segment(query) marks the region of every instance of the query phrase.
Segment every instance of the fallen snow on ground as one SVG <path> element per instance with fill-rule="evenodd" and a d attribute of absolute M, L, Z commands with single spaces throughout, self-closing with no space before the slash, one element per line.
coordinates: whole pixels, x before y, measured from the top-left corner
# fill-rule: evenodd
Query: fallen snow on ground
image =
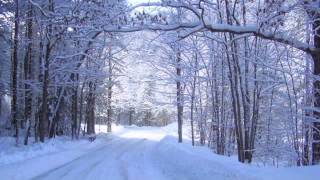
<path fill-rule="evenodd" d="M 14 139 L 10 138 L 0 138 L 0 171 L 1 179 L 6 180 L 20 180 L 31 179 L 38 180 L 42 179 L 49 180 L 80 180 L 82 179 L 93 180 L 97 179 L 112 180 L 214 180 L 316 180 L 320 175 L 320 166 L 296 168 L 285 168 L 259 167 L 241 164 L 234 159 L 214 154 L 207 147 L 192 147 L 186 132 L 184 143 L 177 143 L 176 131 L 177 127 L 174 123 L 168 126 L 161 128 L 152 127 L 118 126 L 113 126 L 113 133 L 110 134 L 102 133 L 106 131 L 106 126 L 97 126 L 98 136 L 94 142 L 90 142 L 86 139 L 72 140 L 68 137 L 61 137 L 42 143 L 33 144 L 28 146 L 23 146 L 15 147 Z"/>
<path fill-rule="evenodd" d="M 54 139 L 49 140 L 44 143 L 36 143 L 32 142 L 28 146 L 24 146 L 22 143 L 17 146 L 15 145 L 16 143 L 14 138 L 12 137 L 4 137 L 0 138 L 0 148 L 1 146 L 0 155 L 0 166 L 17 162 L 25 161 L 32 158 L 55 153 L 62 152 L 74 149 L 80 148 L 83 146 L 87 146 L 88 144 L 93 145 L 89 143 L 87 139 L 81 139 L 78 141 L 74 141 L 70 140 L 70 137 L 61 136 L 63 137 L 58 137 Z M 99 141 L 103 139 L 104 138 L 99 138 Z"/>

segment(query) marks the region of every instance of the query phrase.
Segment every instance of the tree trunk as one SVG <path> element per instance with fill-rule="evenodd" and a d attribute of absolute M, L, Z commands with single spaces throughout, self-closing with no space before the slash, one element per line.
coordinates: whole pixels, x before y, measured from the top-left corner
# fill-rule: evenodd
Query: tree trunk
<path fill-rule="evenodd" d="M 315 112 L 314 110 L 314 117 L 317 121 L 318 122 L 313 122 L 312 134 L 313 138 L 312 147 L 312 164 L 319 164 L 320 162 L 320 121 L 319 123 L 320 115 L 320 111 L 316 110 Z M 318 109 L 319 107 L 320 109 L 320 80 L 319 82 L 318 77 L 320 74 L 320 54 L 318 53 L 315 53 L 311 54 L 314 64 L 313 75 L 316 76 L 314 82 L 313 81 L 314 97 L 314 108 Z M 320 20 L 320 13 L 316 12 L 315 11 L 314 16 L 313 26 L 312 28 L 314 32 L 313 41 L 314 39 L 314 47 L 316 48 L 320 48 Z"/>
<path fill-rule="evenodd" d="M 220 112 L 221 124 L 220 137 L 221 141 L 220 142 L 220 154 L 224 155 L 225 153 L 225 152 L 226 140 L 225 142 L 226 137 L 227 121 L 225 117 L 226 117 L 225 112 L 226 112 L 225 101 L 225 72 L 224 67 L 225 69 L 225 64 L 224 57 L 221 62 L 221 78 L 222 82 L 221 89 Z"/>
<path fill-rule="evenodd" d="M 181 53 L 179 52 L 177 53 L 176 62 L 176 75 L 177 75 L 176 79 L 177 101 L 177 109 L 178 127 L 178 142 L 181 143 L 182 141 L 182 133 L 183 115 L 183 107 L 182 100 L 183 102 L 182 95 L 181 78 Z"/>
<path fill-rule="evenodd" d="M 0 92 L 0 118 L 2 115 L 2 92 Z"/>
<path fill-rule="evenodd" d="M 194 75 L 192 85 L 191 99 L 190 114 L 191 131 L 192 145 L 193 146 L 195 145 L 194 138 L 194 104 L 195 94 L 197 74 L 198 63 L 197 58 L 197 54 L 195 58 Z"/>
<path fill-rule="evenodd" d="M 40 116 L 39 123 L 39 133 L 40 141 L 43 142 L 48 135 L 49 120 L 48 117 L 48 94 L 49 76 L 49 64 L 50 44 L 48 41 L 46 48 L 46 52 L 44 64 L 43 86 L 42 89 L 42 103 Z"/>
<path fill-rule="evenodd" d="M 14 32 L 14 42 L 13 46 L 12 63 L 12 95 L 11 110 L 12 122 L 15 128 L 16 143 L 18 144 L 19 138 L 19 127 L 17 117 L 17 81 L 18 57 L 18 41 L 19 35 L 18 37 L 19 31 L 19 0 L 16 0 L 15 2 L 16 6 L 15 13 Z"/>
<path fill-rule="evenodd" d="M 108 62 L 109 72 L 108 83 L 109 81 L 108 88 L 108 95 L 107 104 L 108 102 L 107 111 L 107 132 L 111 132 L 112 130 L 112 117 L 111 119 L 112 113 L 112 105 L 111 107 L 112 99 L 112 88 L 113 84 L 112 79 L 113 72 L 112 71 L 113 66 L 112 63 L 112 59 L 111 46 L 109 49 L 109 55 Z"/>
<path fill-rule="evenodd" d="M 77 120 L 78 112 L 78 83 L 79 75 L 76 73 L 72 73 L 71 76 L 71 80 L 73 85 L 72 86 L 72 105 L 71 110 L 72 128 L 72 137 L 73 139 L 76 135 L 78 123 L 78 118 Z"/>
<path fill-rule="evenodd" d="M 94 135 L 95 133 L 95 114 L 94 110 L 95 106 L 95 84 L 93 82 L 89 82 L 89 92 L 87 102 L 87 110 L 86 114 L 87 128 L 87 134 L 90 135 Z"/>
<path fill-rule="evenodd" d="M 54 109 L 52 120 L 50 124 L 49 131 L 49 138 L 54 138 L 57 133 L 56 131 L 58 123 L 60 120 L 61 112 L 62 106 L 63 108 L 64 103 L 65 87 L 59 87 L 58 90 L 58 98 L 56 98 L 55 111 Z"/>
<path fill-rule="evenodd" d="M 313 122 L 313 127 L 312 132 L 313 130 L 312 138 L 313 136 L 312 149 L 312 164 L 319 164 L 320 162 L 320 122 Z M 313 84 L 314 90 L 314 107 L 316 108 L 320 108 L 320 81 L 318 80 L 314 80 Z M 320 74 L 320 54 L 313 54 L 312 56 L 314 63 L 314 70 L 313 72 L 315 76 L 319 76 Z M 320 47 L 320 37 L 319 37 L 315 35 L 314 42 L 316 46 L 316 47 Z M 314 111 L 314 118 L 318 120 L 319 120 L 320 116 L 320 112 L 318 111 Z M 320 33 L 320 30 L 318 30 L 319 31 Z"/>
<path fill-rule="evenodd" d="M 25 145 L 29 144 L 28 143 L 28 138 L 30 134 L 31 125 L 31 121 L 32 101 L 32 90 L 30 87 L 28 80 L 31 80 L 32 57 L 32 44 L 33 38 L 32 40 L 33 34 L 33 20 L 32 22 L 33 11 L 31 3 L 29 1 L 28 6 L 27 19 L 27 23 L 26 34 L 28 42 L 26 52 L 24 64 L 25 82 L 26 80 L 25 87 L 25 109 L 24 116 L 25 120 L 28 124 L 28 126 L 25 137 L 24 142 Z M 22 126 L 25 123 L 21 123 Z"/>
<path fill-rule="evenodd" d="M 132 115 L 134 112 L 133 108 L 130 108 L 129 111 L 129 122 L 128 123 L 130 127 L 133 123 L 133 117 L 132 116 L 134 115 Z"/>
<path fill-rule="evenodd" d="M 238 159 L 240 162 L 244 162 L 243 144 L 242 125 L 241 120 L 240 95 L 239 97 L 238 86 L 239 88 L 238 82 L 237 69 L 235 63 L 235 58 L 233 54 L 231 58 L 229 54 L 226 54 L 227 58 L 229 71 L 229 78 L 231 89 L 232 109 L 233 111 L 235 131 L 237 146 L 238 155 Z M 228 49 L 227 45 L 226 47 L 226 51 Z M 231 52 L 235 52 L 232 49 Z"/>
<path fill-rule="evenodd" d="M 83 108 L 83 93 L 85 85 L 85 82 L 83 82 L 83 84 L 81 88 L 80 97 L 80 101 L 79 105 L 80 103 L 79 112 L 79 125 L 77 131 L 77 138 L 79 138 L 81 126 L 82 120 L 83 114 L 82 116 L 83 112 L 82 114 Z"/>
<path fill-rule="evenodd" d="M 47 33 L 47 37 L 49 37 L 46 44 L 46 51 L 44 60 L 43 73 L 44 71 L 43 78 L 42 97 L 42 104 L 39 122 L 39 133 L 40 141 L 43 142 L 48 135 L 49 122 L 48 111 L 48 98 L 49 74 L 49 65 L 51 50 L 52 50 L 50 37 L 52 36 L 52 25 L 50 21 L 48 26 Z M 53 12 L 53 0 L 49 0 L 49 11 Z"/>

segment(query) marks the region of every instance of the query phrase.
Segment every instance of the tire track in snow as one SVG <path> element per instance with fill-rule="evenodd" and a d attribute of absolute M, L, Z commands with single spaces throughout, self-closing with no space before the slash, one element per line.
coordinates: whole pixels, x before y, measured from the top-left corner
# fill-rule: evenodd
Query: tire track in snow
<path fill-rule="evenodd" d="M 128 173 L 129 168 L 127 162 L 122 160 L 127 156 L 130 156 L 132 151 L 143 144 L 145 140 L 141 139 L 125 139 L 121 144 L 117 145 L 117 149 L 116 147 L 113 151 L 108 152 L 104 152 L 104 155 L 107 156 L 96 168 L 89 172 L 85 179 L 91 180 L 92 179 L 100 179 L 107 180 L 105 179 L 116 180 L 126 180 L 130 179 Z"/>
<path fill-rule="evenodd" d="M 128 168 L 126 164 L 119 160 L 126 154 L 130 154 L 130 151 L 145 141 L 142 139 L 135 139 L 129 140 L 114 138 L 117 139 L 110 142 L 106 145 L 94 151 L 91 151 L 82 156 L 75 159 L 63 165 L 53 169 L 34 178 L 31 180 L 40 180 L 44 179 L 48 180 L 50 179 L 54 180 L 57 179 L 61 180 L 66 179 L 97 179 L 97 173 L 109 172 L 107 167 L 118 167 L 114 170 L 119 171 L 117 173 L 121 180 L 128 180 Z M 106 176 L 101 176 L 100 180 L 101 179 L 106 179 L 109 177 L 106 173 Z"/>
<path fill-rule="evenodd" d="M 103 150 L 111 144 L 115 143 L 121 140 L 111 139 L 111 141 L 108 141 L 107 144 L 94 149 L 68 162 L 62 165 L 47 171 L 31 179 L 32 180 L 36 180 L 45 179 L 49 178 L 49 176 L 57 172 L 62 171 L 66 171 L 61 174 L 61 178 L 65 177 L 73 168 L 74 170 L 74 165 L 78 163 L 79 161 L 83 161 L 85 159 L 90 159 L 92 155 L 98 153 L 98 152 Z M 51 179 L 57 179 L 57 177 L 53 178 Z M 89 163 L 90 163 L 90 161 L 86 162 Z M 95 160 L 94 163 L 97 163 Z M 102 159 L 101 161 L 103 161 Z"/>

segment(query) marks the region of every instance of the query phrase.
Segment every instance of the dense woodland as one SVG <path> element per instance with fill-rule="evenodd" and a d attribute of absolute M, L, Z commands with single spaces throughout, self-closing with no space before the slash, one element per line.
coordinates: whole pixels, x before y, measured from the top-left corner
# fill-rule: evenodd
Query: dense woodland
<path fill-rule="evenodd" d="M 231 156 L 237 154 L 239 162 L 250 163 L 256 161 L 277 166 L 282 163 L 290 165 L 311 165 L 320 163 L 320 124 L 319 120 L 320 96 L 320 0 L 165 0 L 140 4 L 133 6 L 124 0 L 1 0 L 0 5 L 0 86 L 1 105 L 0 136 L 15 136 L 17 145 L 45 141 L 49 138 L 64 135 L 77 139 L 81 136 L 94 137 L 96 123 L 104 123 L 108 125 L 108 131 L 111 132 L 113 123 L 135 124 L 141 126 L 162 126 L 176 120 L 178 124 L 179 142 L 182 142 L 183 125 L 190 126 L 193 145 L 209 146 L 216 154 Z M 131 86 L 120 87 L 120 77 L 128 73 L 125 58 L 133 54 L 132 50 L 141 54 L 135 57 L 155 70 L 144 84 L 142 103 L 138 103 L 129 98 L 115 97 L 118 91 Z M 173 105 L 165 107 L 155 99 L 160 90 L 155 87 L 163 83 L 171 90 L 160 92 L 165 97 L 170 97 L 166 103 Z M 119 121 L 125 116 L 125 121 Z"/>

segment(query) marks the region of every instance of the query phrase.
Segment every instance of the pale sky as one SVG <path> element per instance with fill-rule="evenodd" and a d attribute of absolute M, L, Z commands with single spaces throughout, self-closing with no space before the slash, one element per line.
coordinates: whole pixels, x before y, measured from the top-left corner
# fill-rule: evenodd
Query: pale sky
<path fill-rule="evenodd" d="M 152 2 L 161 1 L 159 0 L 127 0 L 128 2 L 129 3 L 133 5 L 140 4 L 138 3 Z"/>

